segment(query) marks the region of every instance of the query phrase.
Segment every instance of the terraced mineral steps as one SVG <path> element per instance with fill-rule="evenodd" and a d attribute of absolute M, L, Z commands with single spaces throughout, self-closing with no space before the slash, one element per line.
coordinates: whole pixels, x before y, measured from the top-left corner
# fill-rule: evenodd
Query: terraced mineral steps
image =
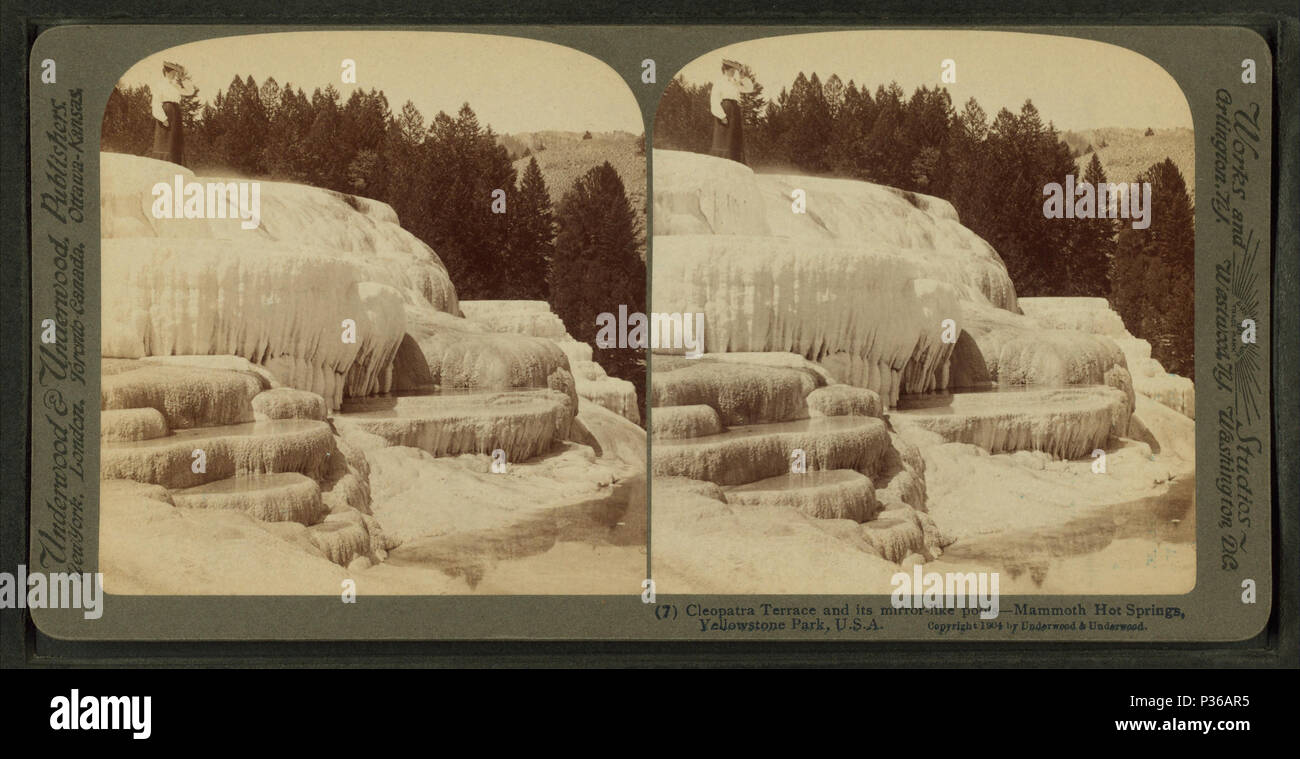
<path fill-rule="evenodd" d="M 335 417 L 335 424 L 341 433 L 356 431 L 377 435 L 390 445 L 418 448 L 438 457 L 467 453 L 490 454 L 497 449 L 504 450 L 509 462 L 522 462 L 548 451 L 556 441 L 564 439 L 568 434 L 574 411 L 566 395 L 553 391 L 536 390 L 493 393 L 459 393 L 351 399 Z"/>
<path fill-rule="evenodd" d="M 1152 347 L 1148 341 L 1137 338 L 1128 332 L 1121 318 L 1104 298 L 1068 297 L 1037 297 L 1020 299 L 1023 313 L 1049 328 L 1060 330 L 1075 330 L 1109 337 L 1123 350 L 1135 391 L 1194 419 L 1195 405 L 1194 382 L 1189 378 L 1169 373 L 1159 361 L 1151 357 Z"/>
<path fill-rule="evenodd" d="M 139 361 L 117 361 L 101 380 L 101 407 L 104 411 L 149 408 L 161 412 L 170 430 L 207 426 L 236 424 L 255 420 L 251 400 L 266 388 L 265 379 L 251 373 L 189 366 L 152 364 Z"/>
<path fill-rule="evenodd" d="M 796 509 L 813 517 L 829 519 L 850 519 L 861 523 L 873 519 L 880 508 L 871 479 L 854 470 L 826 470 L 797 474 L 789 473 L 726 489 L 725 494 L 727 503 L 741 505 L 782 506 Z"/>
<path fill-rule="evenodd" d="M 129 479 L 176 489 L 193 487 L 236 476 L 291 472 L 298 472 L 314 479 L 324 479 L 328 469 L 328 454 L 333 447 L 332 432 L 328 423 L 308 420 L 275 420 L 181 430 L 169 436 L 139 441 L 103 443 L 101 447 L 101 475 L 103 479 Z M 194 472 L 195 450 L 203 451 L 204 471 Z"/>
<path fill-rule="evenodd" d="M 880 396 L 872 390 L 844 384 L 836 384 L 816 389 L 809 393 L 806 400 L 810 416 L 832 416 L 853 415 L 879 417 L 883 414 L 883 406 Z"/>
<path fill-rule="evenodd" d="M 655 476 L 681 476 L 728 486 L 742 485 L 789 472 L 792 451 L 804 450 L 808 470 L 845 469 L 875 472 L 890 443 L 887 427 L 881 419 L 855 416 L 837 416 L 734 427 L 720 434 L 677 440 L 658 440 L 653 450 L 653 472 Z"/>
<path fill-rule="evenodd" d="M 179 174 L 194 175 L 175 164 L 122 154 L 100 154 L 103 183 L 100 204 L 104 242 L 102 254 L 103 293 L 101 350 L 105 356 L 136 358 L 174 354 L 237 355 L 262 366 L 286 385 L 318 393 L 335 409 L 344 396 L 389 391 L 391 361 L 407 335 L 406 322 L 429 320 L 436 313 L 458 313 L 456 293 L 441 261 L 428 246 L 400 227 L 396 213 L 384 203 L 300 185 L 261 181 L 261 226 L 251 238 L 236 220 L 157 220 L 149 214 L 150 188 Z M 349 343 L 338 340 L 341 318 L 356 321 L 358 342 Z"/>
<path fill-rule="evenodd" d="M 332 562 L 345 567 L 358 557 L 367 555 L 371 550 L 371 538 L 364 524 L 359 519 L 337 518 L 332 516 L 323 521 L 308 527 L 308 535 L 312 543 Z"/>
<path fill-rule="evenodd" d="M 329 417 L 329 408 L 324 398 L 317 394 L 288 387 L 282 387 L 263 391 L 253 398 L 252 403 L 255 419 L 260 420 L 289 419 L 308 419 L 324 421 Z"/>
<path fill-rule="evenodd" d="M 730 426 L 794 420 L 809 416 L 804 399 L 817 385 L 817 380 L 811 373 L 796 369 L 717 361 L 706 358 L 692 359 L 657 356 L 651 378 L 651 404 L 654 408 L 677 406 L 706 405 L 715 409 L 724 425 Z"/>
<path fill-rule="evenodd" d="M 652 438 L 657 441 L 700 437 L 721 433 L 723 429 L 716 410 L 711 406 L 700 404 L 698 405 L 664 406 L 653 409 L 651 428 Z"/>
<path fill-rule="evenodd" d="M 591 346 L 573 339 L 567 332 L 562 320 L 550 310 L 550 305 L 544 301 L 486 300 L 460 301 L 461 310 L 467 320 L 496 333 L 512 333 L 550 339 L 566 357 L 579 396 L 621 415 L 635 423 L 641 423 L 635 388 L 631 382 L 608 376 L 603 368 L 594 361 Z"/>
<path fill-rule="evenodd" d="M 863 539 L 883 558 L 894 563 L 899 563 L 912 554 L 919 554 L 924 557 L 932 549 L 928 546 L 925 524 L 921 513 L 913 509 L 888 509 L 873 520 L 862 525 L 861 532 Z M 937 535 L 931 540 L 938 540 Z"/>
<path fill-rule="evenodd" d="M 559 340 L 566 337 L 567 333 L 562 320 L 550 310 L 549 304 L 545 301 L 515 300 L 462 300 L 459 305 L 465 318 L 483 325 L 494 332 L 516 333 Z"/>
<path fill-rule="evenodd" d="M 314 480 L 295 472 L 276 473 L 234 477 L 194 487 L 174 490 L 171 494 L 174 505 L 182 508 L 242 511 L 261 521 L 274 522 L 295 522 L 305 525 L 313 525 L 326 515 L 319 488 Z"/>
<path fill-rule="evenodd" d="M 921 408 L 901 408 L 891 414 L 891 423 L 901 431 L 915 427 L 937 433 L 946 441 L 974 444 L 993 454 L 1025 450 L 1043 451 L 1064 459 L 1087 457 L 1096 449 L 1104 447 L 1112 434 L 1123 434 L 1128 422 L 1128 400 L 1123 392 L 1106 386 L 1091 386 L 1035 390 L 959 393 L 934 399 Z"/>
<path fill-rule="evenodd" d="M 430 370 L 433 382 L 443 388 L 499 390 L 518 388 L 547 387 L 552 374 L 559 370 L 568 371 L 568 359 L 552 340 L 521 335 L 476 331 L 463 321 L 440 317 L 428 334 L 415 334 L 416 339 Z"/>
<path fill-rule="evenodd" d="M 165 419 L 161 412 L 153 408 L 135 408 L 131 409 L 109 410 L 101 412 L 101 441 L 114 442 L 144 440 L 158 438 L 168 434 L 168 427 Z"/>
<path fill-rule="evenodd" d="M 792 352 L 817 361 L 838 356 L 827 368 L 840 380 L 872 389 L 891 405 L 900 394 L 946 387 L 946 365 L 951 346 L 941 341 L 939 322 L 966 301 L 977 301 L 982 308 L 1015 309 L 1014 289 L 1001 260 L 986 242 L 961 225 L 951 205 L 942 200 L 852 180 L 754 174 L 743 167 L 723 167 L 717 159 L 676 151 L 655 150 L 653 311 L 705 313 L 709 350 Z M 797 187 L 820 197 L 817 215 L 808 217 L 789 213 L 788 192 Z"/>

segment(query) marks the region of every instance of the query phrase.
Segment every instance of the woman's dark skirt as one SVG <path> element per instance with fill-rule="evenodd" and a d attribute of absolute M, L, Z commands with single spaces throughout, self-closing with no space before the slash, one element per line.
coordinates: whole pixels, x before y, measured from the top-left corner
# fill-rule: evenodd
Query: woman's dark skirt
<path fill-rule="evenodd" d="M 725 124 L 715 117 L 711 155 L 727 158 L 745 164 L 743 133 L 743 118 L 739 104 L 736 100 L 724 99 L 721 104 L 727 119 Z"/>
<path fill-rule="evenodd" d="M 154 139 L 151 157 L 183 166 L 183 147 L 182 118 L 179 104 L 175 102 L 163 102 L 163 109 L 168 119 L 168 126 L 164 126 L 161 121 L 154 120 Z"/>

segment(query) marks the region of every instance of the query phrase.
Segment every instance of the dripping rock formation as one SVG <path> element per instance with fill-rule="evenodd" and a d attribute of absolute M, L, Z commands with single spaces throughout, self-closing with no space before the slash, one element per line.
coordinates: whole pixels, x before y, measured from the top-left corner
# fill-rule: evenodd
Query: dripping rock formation
<path fill-rule="evenodd" d="M 144 158 L 101 154 L 103 235 L 100 552 L 107 590 L 118 593 L 337 594 L 343 578 L 356 580 L 358 593 L 604 593 L 636 586 L 643 574 L 645 438 L 631 385 L 608 377 L 542 303 L 462 304 L 437 254 L 401 227 L 393 210 L 383 203 L 296 184 L 261 182 L 261 224 L 249 231 L 236 219 L 156 219 L 151 212 L 154 184 L 194 175 L 179 166 Z"/>
<path fill-rule="evenodd" d="M 1141 586 L 1129 592 L 1185 592 L 1194 580 L 1194 551 L 1184 546 L 1176 559 L 1148 562 L 1149 543 L 1105 527 L 1091 532 L 1073 527 L 1080 519 L 1149 498 L 1186 504 L 1194 461 L 1191 380 L 1166 374 L 1102 298 L 1019 298 L 997 251 L 964 226 L 947 201 L 854 180 L 765 174 L 717 157 L 663 150 L 654 152 L 653 311 L 705 315 L 705 355 L 696 359 L 657 351 L 651 364 L 650 426 L 652 438 L 654 567 L 660 593 L 889 593 L 893 573 L 919 563 L 941 568 L 1000 570 L 1004 592 L 1091 592 L 1120 576 Z M 1002 536 L 1012 535 L 1029 549 L 1007 551 Z M 795 189 L 806 196 L 806 213 L 791 207 Z"/>

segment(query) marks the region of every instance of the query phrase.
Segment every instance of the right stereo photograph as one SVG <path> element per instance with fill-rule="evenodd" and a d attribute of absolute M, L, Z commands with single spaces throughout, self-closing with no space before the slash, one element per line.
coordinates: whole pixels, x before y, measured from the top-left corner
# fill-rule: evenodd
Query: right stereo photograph
<path fill-rule="evenodd" d="M 691 61 L 668 84 L 653 123 L 650 406 L 652 563 L 658 592 L 681 594 L 889 594 L 897 572 L 997 572 L 1003 594 L 1183 594 L 1196 584 L 1194 389 L 1194 134 L 1188 101 L 1172 77 L 1154 61 L 1122 47 L 1071 37 L 1003 32 L 912 30 L 799 34 L 735 43 Z"/>

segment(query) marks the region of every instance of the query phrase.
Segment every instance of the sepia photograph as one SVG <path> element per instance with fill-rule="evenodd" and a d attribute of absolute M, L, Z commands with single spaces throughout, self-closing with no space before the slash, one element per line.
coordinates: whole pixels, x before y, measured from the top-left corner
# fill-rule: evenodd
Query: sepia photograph
<path fill-rule="evenodd" d="M 1275 733 L 1288 701 L 1239 677 L 1243 671 L 1299 667 L 1296 388 L 1300 287 L 1298 16 L 1260 0 L 1197 10 L 1161 0 L 1136 22 L 1116 6 L 932 7 L 903 0 L 851 7 L 641 7 L 584 0 L 581 9 L 344 3 L 139 10 L 5 0 L 3 53 L 13 92 L 3 113 L 5 296 L 12 336 L 0 543 L 0 668 L 35 674 L 14 684 L 10 722 L 42 739 L 156 744 L 211 733 L 239 740 L 322 710 L 285 671 L 323 669 L 346 689 L 346 673 L 464 668 L 860 669 L 913 681 L 918 673 L 1021 669 L 1041 675 L 1001 700 L 975 699 L 967 722 L 1025 725 L 1098 737 Z M 350 721 L 427 733 L 425 699 L 345 698 Z M 1197 690 L 1160 688 L 1159 668 L 1226 676 Z M 1105 670 L 1056 700 L 1021 696 L 1065 683 L 1056 671 Z M 272 671 L 262 682 L 208 683 L 195 672 Z M 904 726 L 929 727 L 934 712 L 913 709 Z"/>
<path fill-rule="evenodd" d="M 917 30 L 834 32 L 777 36 L 729 45 L 692 60 L 667 84 L 653 123 L 652 306 L 663 331 L 701 332 L 703 346 L 655 345 L 649 388 L 654 576 L 660 593 L 791 594 L 889 594 L 932 577 L 978 577 L 982 594 L 1184 594 L 1196 586 L 1193 122 L 1187 99 L 1173 77 L 1144 55 L 1101 42 L 1047 34 Z"/>
<path fill-rule="evenodd" d="M 102 233 L 102 348 L 99 560 L 107 593 L 131 595 L 305 595 L 370 594 L 593 594 L 634 592 L 645 575 L 645 355 L 596 344 L 597 317 L 614 303 L 641 312 L 645 299 L 645 146 L 642 114 L 625 81 L 605 63 L 568 47 L 524 38 L 430 32 L 318 31 L 220 37 L 165 49 L 123 73 L 103 113 L 100 202 Z"/>

